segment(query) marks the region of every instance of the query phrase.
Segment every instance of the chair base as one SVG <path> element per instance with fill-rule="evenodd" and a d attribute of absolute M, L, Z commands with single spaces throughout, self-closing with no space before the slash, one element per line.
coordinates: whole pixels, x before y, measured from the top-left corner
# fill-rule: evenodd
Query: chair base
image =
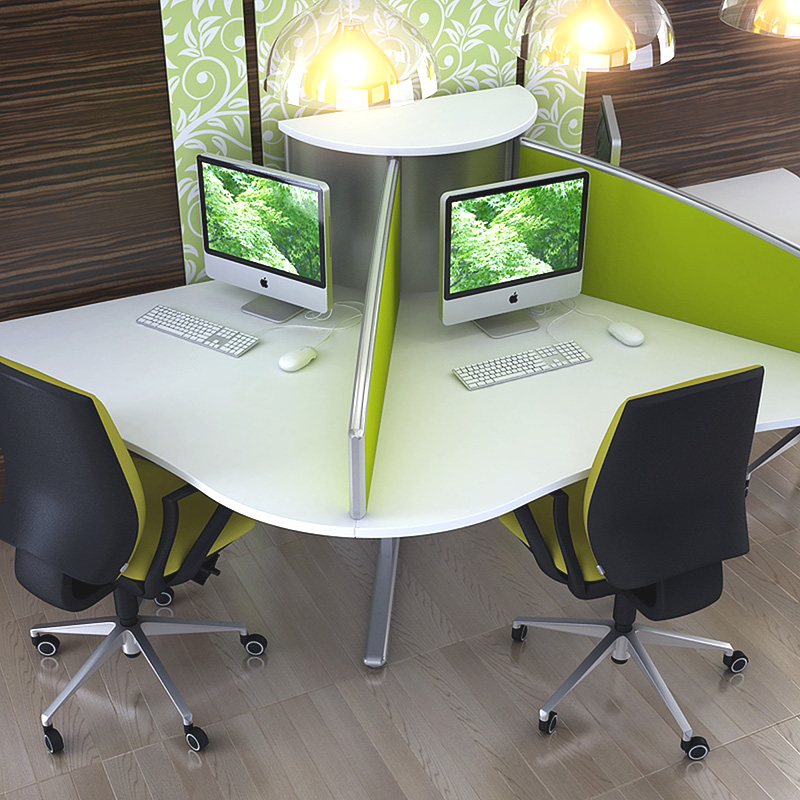
<path fill-rule="evenodd" d="M 624 663 L 631 656 L 652 683 L 680 728 L 684 750 L 693 758 L 686 745 L 702 737 L 693 737 L 692 728 L 643 645 L 646 644 L 720 650 L 724 653 L 723 662 L 734 672 L 741 672 L 747 665 L 747 656 L 733 649 L 730 643 L 634 623 L 626 630 L 621 630 L 614 620 L 545 618 L 537 617 L 517 617 L 512 624 L 512 637 L 519 641 L 524 640 L 527 627 L 535 627 L 598 638 L 602 639 L 557 690 L 542 706 L 539 712 L 540 728 L 552 732 L 555 706 L 608 655 L 617 663 Z"/>
<path fill-rule="evenodd" d="M 51 719 L 60 706 L 114 653 L 121 648 L 124 654 L 130 657 L 143 654 L 183 719 L 184 730 L 193 729 L 191 712 L 152 646 L 149 637 L 170 634 L 204 633 L 233 631 L 239 633 L 242 643 L 251 655 L 258 655 L 258 647 L 251 648 L 252 640 L 258 639 L 262 653 L 267 641 L 255 634 L 248 636 L 247 627 L 243 623 L 170 618 L 150 616 L 138 616 L 131 625 L 123 625 L 118 617 L 110 617 L 37 625 L 29 630 L 35 645 L 38 638 L 45 634 L 67 634 L 97 636 L 105 637 L 101 643 L 42 714 L 41 723 L 46 732 L 52 728 Z M 54 654 L 58 646 L 58 639 L 53 645 L 48 638 L 48 654 Z"/>

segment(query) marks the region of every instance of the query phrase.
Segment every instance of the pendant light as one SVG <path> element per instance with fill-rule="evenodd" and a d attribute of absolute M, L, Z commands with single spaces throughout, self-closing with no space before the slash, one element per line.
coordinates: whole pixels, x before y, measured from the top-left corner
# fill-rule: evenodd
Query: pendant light
<path fill-rule="evenodd" d="M 438 74 L 431 45 L 411 22 L 381 0 L 320 0 L 296 16 L 280 31 L 271 48 L 267 65 L 266 91 L 293 105 L 317 107 L 327 105 L 340 110 L 360 110 L 382 105 L 399 105 L 430 96 L 438 87 Z"/>
<path fill-rule="evenodd" d="M 719 12 L 720 20 L 731 26 L 749 32 L 787 38 L 800 38 L 800 0 L 724 0 Z"/>
<path fill-rule="evenodd" d="M 519 15 L 512 46 L 522 58 L 535 61 L 541 65 L 566 64 L 587 71 L 605 71 L 616 68 L 641 69 L 665 63 L 674 56 L 674 33 L 670 17 L 658 0 L 537 0 L 527 0 Z"/>

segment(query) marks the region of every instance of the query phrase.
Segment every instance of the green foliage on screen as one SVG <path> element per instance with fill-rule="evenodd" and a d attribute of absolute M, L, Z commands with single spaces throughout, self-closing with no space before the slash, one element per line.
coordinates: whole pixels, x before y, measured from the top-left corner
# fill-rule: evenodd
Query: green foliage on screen
<path fill-rule="evenodd" d="M 286 184 L 279 181 L 210 164 L 204 164 L 204 182 L 207 230 L 210 250 L 244 259 L 321 283 L 321 268 L 318 198 L 316 190 Z"/>
<path fill-rule="evenodd" d="M 453 202 L 451 217 L 450 264 L 450 292 L 458 293 L 550 272 L 578 267 L 583 184 L 583 180 L 569 180 L 541 186 L 530 187 Z"/>

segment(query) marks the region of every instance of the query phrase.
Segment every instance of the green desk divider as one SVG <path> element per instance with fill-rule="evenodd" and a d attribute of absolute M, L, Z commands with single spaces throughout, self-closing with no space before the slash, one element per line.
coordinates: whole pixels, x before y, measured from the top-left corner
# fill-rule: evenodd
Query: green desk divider
<path fill-rule="evenodd" d="M 800 325 L 797 320 L 800 291 L 800 249 L 789 242 L 663 184 L 607 164 L 523 139 L 520 155 L 520 176 L 527 176 L 581 167 L 591 172 L 583 293 L 765 343 L 800 352 Z"/>
<path fill-rule="evenodd" d="M 349 434 L 350 492 L 350 514 L 353 519 L 360 519 L 365 515 L 375 457 L 399 305 L 400 290 L 399 217 L 399 173 L 399 161 L 393 157 L 387 160 L 387 167 L 365 297 L 365 307 L 358 352 Z"/>

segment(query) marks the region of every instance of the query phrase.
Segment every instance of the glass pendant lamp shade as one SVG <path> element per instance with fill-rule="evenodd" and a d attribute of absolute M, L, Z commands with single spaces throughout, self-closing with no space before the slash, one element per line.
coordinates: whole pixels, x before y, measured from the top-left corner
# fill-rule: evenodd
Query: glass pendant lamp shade
<path fill-rule="evenodd" d="M 527 0 L 518 19 L 512 46 L 521 57 L 543 65 L 566 64 L 587 71 L 607 71 L 614 68 L 641 69 L 665 63 L 674 56 L 674 34 L 671 19 L 659 0 Z"/>
<path fill-rule="evenodd" d="M 267 91 L 293 105 L 312 106 L 332 105 L 339 110 L 357 110 L 385 104 L 397 105 L 424 98 L 434 93 L 438 87 L 438 75 L 432 48 L 425 38 L 406 18 L 380 0 L 320 0 L 288 22 L 275 39 L 269 54 L 265 87 Z"/>
<path fill-rule="evenodd" d="M 800 0 L 724 0 L 719 12 L 720 20 L 731 26 L 749 32 L 788 38 L 800 38 Z"/>

